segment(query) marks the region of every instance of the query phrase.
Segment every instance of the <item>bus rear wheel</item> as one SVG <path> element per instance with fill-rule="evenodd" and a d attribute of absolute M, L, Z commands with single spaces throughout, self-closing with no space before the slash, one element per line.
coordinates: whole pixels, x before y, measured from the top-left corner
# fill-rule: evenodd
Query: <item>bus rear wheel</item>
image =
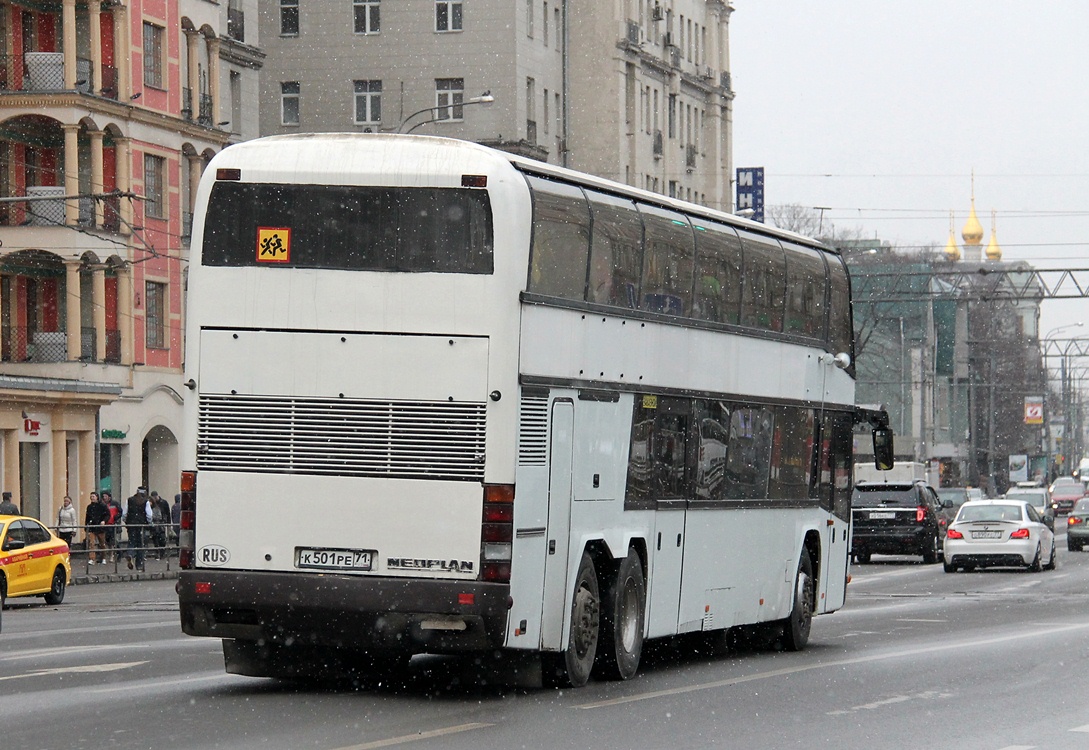
<path fill-rule="evenodd" d="M 564 652 L 544 660 L 544 683 L 549 686 L 560 687 L 581 687 L 588 682 L 595 660 L 600 634 L 600 609 L 601 601 L 595 565 L 590 555 L 584 552 L 577 572 L 572 598 L 568 645 Z"/>
<path fill-rule="evenodd" d="M 807 644 L 810 636 L 814 607 L 815 582 L 813 578 L 812 565 L 808 552 L 803 550 L 800 560 L 794 588 L 793 606 L 790 614 L 783 623 L 782 645 L 785 649 L 791 651 L 801 651 Z"/>
<path fill-rule="evenodd" d="M 636 674 L 640 661 L 643 644 L 645 609 L 645 582 L 640 557 L 634 549 L 629 549 L 627 556 L 620 564 L 614 576 L 607 577 L 602 598 L 601 636 L 597 658 L 597 671 L 603 678 L 614 680 L 628 680 Z"/>

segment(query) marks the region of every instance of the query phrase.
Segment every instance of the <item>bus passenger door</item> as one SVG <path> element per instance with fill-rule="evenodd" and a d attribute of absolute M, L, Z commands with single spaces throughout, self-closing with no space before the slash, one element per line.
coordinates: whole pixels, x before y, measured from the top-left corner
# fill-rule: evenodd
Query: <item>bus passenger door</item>
<path fill-rule="evenodd" d="M 569 548 L 573 471 L 573 402 L 566 399 L 555 401 L 552 406 L 550 425 L 548 508 L 546 532 L 546 550 L 540 647 L 545 650 L 556 650 L 562 646 L 565 621 L 571 606 L 568 595 L 567 586 L 570 553 Z"/>
<path fill-rule="evenodd" d="M 821 508 L 830 512 L 822 544 L 824 550 L 820 586 L 825 598 L 818 604 L 818 611 L 832 611 L 842 607 L 845 600 L 847 567 L 849 558 L 851 513 L 850 502 L 850 479 L 852 456 L 852 434 L 853 422 L 851 416 L 826 412 L 821 428 L 818 486 Z"/>
<path fill-rule="evenodd" d="M 661 505 L 655 515 L 655 532 L 651 542 L 649 580 L 648 591 L 647 638 L 677 634 L 680 609 L 682 568 L 686 512 L 684 502 L 669 506 Z"/>

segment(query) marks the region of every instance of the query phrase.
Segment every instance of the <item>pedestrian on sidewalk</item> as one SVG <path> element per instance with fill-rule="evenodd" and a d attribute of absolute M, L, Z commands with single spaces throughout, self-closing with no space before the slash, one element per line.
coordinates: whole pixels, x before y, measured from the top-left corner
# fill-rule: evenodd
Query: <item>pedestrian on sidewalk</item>
<path fill-rule="evenodd" d="M 181 494 L 175 494 L 174 503 L 171 507 L 170 515 L 172 526 L 172 543 L 176 545 L 179 543 L 180 537 L 181 498 Z"/>
<path fill-rule="evenodd" d="M 123 510 L 118 502 L 112 497 L 112 493 L 108 490 L 100 493 L 109 512 L 109 519 L 106 530 L 106 540 L 109 551 L 109 558 L 112 563 L 119 558 L 118 544 L 122 531 Z"/>
<path fill-rule="evenodd" d="M 170 516 L 169 505 L 159 495 L 156 491 L 152 491 L 149 499 L 151 511 L 152 535 L 154 543 L 156 559 L 163 559 L 165 552 L 167 532 Z"/>
<path fill-rule="evenodd" d="M 135 569 L 142 572 L 145 568 L 145 535 L 148 525 L 148 499 L 146 486 L 139 486 L 136 494 L 128 498 L 125 516 L 125 523 L 128 535 L 127 565 L 130 570 Z"/>
<path fill-rule="evenodd" d="M 57 526 L 58 536 L 64 540 L 67 545 L 71 548 L 75 534 L 78 530 L 78 514 L 76 509 L 72 503 L 71 497 L 66 495 L 63 499 L 63 503 L 58 512 Z"/>
<path fill-rule="evenodd" d="M 12 502 L 12 493 L 8 491 L 4 491 L 2 494 L 2 502 L 0 502 L 0 515 L 18 515 L 20 514 L 18 506 Z"/>
<path fill-rule="evenodd" d="M 98 562 L 106 563 L 105 555 L 106 543 L 105 530 L 109 515 L 108 510 L 100 498 L 97 492 L 90 492 L 90 502 L 85 513 L 85 521 L 87 541 L 89 556 L 88 564 L 92 565 Z"/>

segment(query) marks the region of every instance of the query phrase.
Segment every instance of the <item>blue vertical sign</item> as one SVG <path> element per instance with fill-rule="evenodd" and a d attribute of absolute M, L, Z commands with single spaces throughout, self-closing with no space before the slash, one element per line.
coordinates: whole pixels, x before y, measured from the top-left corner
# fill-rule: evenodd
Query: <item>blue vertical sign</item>
<path fill-rule="evenodd" d="M 751 216 L 752 220 L 759 222 L 764 222 L 764 168 L 737 168 L 736 173 L 736 211 L 750 210 L 753 212 Z"/>

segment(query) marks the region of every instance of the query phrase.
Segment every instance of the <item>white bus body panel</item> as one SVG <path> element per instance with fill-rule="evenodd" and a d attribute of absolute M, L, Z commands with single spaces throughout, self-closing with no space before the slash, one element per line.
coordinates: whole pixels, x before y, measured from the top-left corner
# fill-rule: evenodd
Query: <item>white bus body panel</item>
<path fill-rule="evenodd" d="M 197 518 L 198 564 L 258 570 L 294 570 L 294 547 L 366 549 L 377 552 L 372 574 L 474 577 L 478 572 L 482 494 L 479 482 L 394 479 L 205 470 L 200 475 L 201 508 Z M 453 401 L 483 403 L 487 400 L 488 341 L 482 338 L 443 336 L 400 336 L 236 330 L 202 330 L 199 376 L 202 394 L 242 394 L 259 397 L 292 394 L 331 399 L 362 397 L 395 400 Z M 429 568 L 387 567 L 388 560 L 434 560 L 457 564 Z M 227 549 L 229 562 L 199 552 L 211 548 Z"/>
<path fill-rule="evenodd" d="M 719 332 L 630 319 L 615 315 L 593 314 L 538 305 L 527 305 L 523 306 L 520 360 L 522 374 L 548 378 L 634 384 L 647 389 L 662 387 L 742 394 L 750 398 L 781 398 L 783 394 L 797 394 L 813 401 L 852 405 L 853 383 L 847 374 L 822 361 L 815 351 L 795 344 L 742 336 L 725 337 Z M 699 360 L 701 366 L 693 369 L 688 363 Z"/>
<path fill-rule="evenodd" d="M 309 397 L 360 397 L 372 399 L 483 402 L 487 399 L 488 340 L 480 337 L 424 336 L 256 331 L 205 330 L 201 332 L 202 361 L 200 375 L 201 393 L 238 393 L 250 395 L 271 395 L 304 394 Z"/>
<path fill-rule="evenodd" d="M 465 524 L 463 518 L 480 518 L 482 502 L 479 484 L 471 483 L 216 472 L 200 473 L 200 494 L 217 500 L 201 505 L 197 520 L 197 566 L 264 571 L 295 572 L 295 547 L 358 549 L 376 551 L 373 571 L 366 573 L 337 571 L 337 574 L 414 577 L 422 575 L 473 580 L 477 577 L 480 539 L 479 522 Z M 203 559 L 202 550 L 227 550 L 226 558 Z M 389 567 L 389 560 L 405 561 L 414 567 Z"/>

